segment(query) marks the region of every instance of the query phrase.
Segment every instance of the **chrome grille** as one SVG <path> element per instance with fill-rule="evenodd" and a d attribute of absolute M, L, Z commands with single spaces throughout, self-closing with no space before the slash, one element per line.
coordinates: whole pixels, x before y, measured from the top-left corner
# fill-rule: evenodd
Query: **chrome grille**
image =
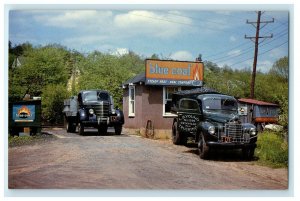
<path fill-rule="evenodd" d="M 231 140 L 231 142 L 238 142 L 243 143 L 251 141 L 248 135 L 249 134 L 244 133 L 243 130 L 242 125 L 239 123 L 234 122 L 230 122 L 230 123 L 225 124 L 224 132 L 225 136 L 230 138 Z"/>
<path fill-rule="evenodd" d="M 93 108 L 95 113 L 98 119 L 99 117 L 102 120 L 106 120 L 109 115 L 109 103 L 103 102 L 102 104 L 98 105 L 93 105 Z"/>

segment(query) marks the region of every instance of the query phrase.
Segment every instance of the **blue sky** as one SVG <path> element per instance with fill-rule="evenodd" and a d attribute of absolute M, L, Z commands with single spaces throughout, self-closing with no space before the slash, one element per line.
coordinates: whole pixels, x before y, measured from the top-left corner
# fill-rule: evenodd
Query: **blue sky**
<path fill-rule="evenodd" d="M 125 54 L 130 50 L 145 57 L 149 57 L 153 54 L 178 60 L 193 60 L 202 53 L 202 59 L 214 62 L 221 66 L 228 65 L 235 69 L 252 68 L 254 49 L 254 44 L 251 40 L 243 38 L 246 36 L 255 36 L 255 27 L 245 21 L 256 22 L 257 14 L 254 10 L 244 11 L 234 10 L 230 11 L 185 9 L 161 10 L 144 10 L 140 9 L 132 10 L 127 9 L 113 10 L 9 10 L 9 39 L 14 45 L 28 42 L 34 45 L 59 44 L 83 53 L 88 53 L 96 50 L 113 54 Z M 266 73 L 272 66 L 275 61 L 284 56 L 288 56 L 288 38 L 289 13 L 285 11 L 266 11 L 262 14 L 261 21 L 270 21 L 274 17 L 274 23 L 270 23 L 261 29 L 260 36 L 268 36 L 273 34 L 273 38 L 261 41 L 259 52 L 257 69 Z"/>

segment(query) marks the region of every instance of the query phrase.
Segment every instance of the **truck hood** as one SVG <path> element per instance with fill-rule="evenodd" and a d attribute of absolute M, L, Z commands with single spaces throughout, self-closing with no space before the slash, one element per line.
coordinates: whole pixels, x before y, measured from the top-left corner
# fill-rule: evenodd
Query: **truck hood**
<path fill-rule="evenodd" d="M 211 121 L 215 122 L 224 123 L 228 122 L 232 120 L 238 120 L 239 118 L 238 114 L 233 113 L 230 111 L 207 111 L 202 114 L 204 114 L 204 118 Z"/>

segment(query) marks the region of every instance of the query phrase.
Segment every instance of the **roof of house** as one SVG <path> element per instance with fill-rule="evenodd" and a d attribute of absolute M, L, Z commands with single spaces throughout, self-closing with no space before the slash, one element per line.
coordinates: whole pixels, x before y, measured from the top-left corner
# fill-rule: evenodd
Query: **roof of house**
<path fill-rule="evenodd" d="M 141 73 L 132 78 L 128 80 L 122 84 L 123 86 L 126 85 L 133 84 L 141 82 L 145 83 L 146 78 L 145 77 L 145 72 L 144 72 L 142 73 Z"/>
<path fill-rule="evenodd" d="M 253 99 L 242 98 L 237 100 L 240 102 L 252 104 L 258 105 L 271 106 L 278 106 L 277 104 L 266 102 Z"/>

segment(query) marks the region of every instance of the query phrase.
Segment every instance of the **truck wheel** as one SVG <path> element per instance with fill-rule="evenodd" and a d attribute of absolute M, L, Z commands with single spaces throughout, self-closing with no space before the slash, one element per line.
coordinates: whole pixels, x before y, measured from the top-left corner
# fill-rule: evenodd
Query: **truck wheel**
<path fill-rule="evenodd" d="M 122 125 L 115 125 L 114 127 L 115 131 L 116 136 L 117 135 L 121 135 L 122 129 Z"/>
<path fill-rule="evenodd" d="M 76 126 L 73 125 L 73 122 L 72 122 L 65 120 L 65 127 L 67 132 L 70 133 L 74 133 L 76 130 Z"/>
<path fill-rule="evenodd" d="M 76 125 L 73 124 L 73 122 L 70 126 L 70 131 L 71 133 L 75 133 L 76 131 Z"/>
<path fill-rule="evenodd" d="M 244 160 L 252 160 L 254 155 L 255 148 L 243 148 L 242 151 Z"/>
<path fill-rule="evenodd" d="M 98 135 L 106 135 L 107 133 L 107 127 L 108 129 L 107 125 L 102 125 L 98 126 Z"/>
<path fill-rule="evenodd" d="M 203 133 L 201 131 L 199 138 L 198 144 L 199 156 L 202 159 L 207 159 L 209 154 L 209 148 L 206 143 L 204 137 Z"/>
<path fill-rule="evenodd" d="M 180 134 L 177 127 L 177 122 L 176 120 L 173 124 L 172 129 L 172 138 L 173 144 L 178 145 L 182 144 L 181 143 Z"/>
<path fill-rule="evenodd" d="M 78 127 L 79 135 L 84 135 L 84 125 L 82 123 L 78 123 Z"/>
<path fill-rule="evenodd" d="M 64 120 L 64 126 L 67 132 L 69 132 L 69 120 L 68 122 L 67 117 L 65 117 Z"/>

